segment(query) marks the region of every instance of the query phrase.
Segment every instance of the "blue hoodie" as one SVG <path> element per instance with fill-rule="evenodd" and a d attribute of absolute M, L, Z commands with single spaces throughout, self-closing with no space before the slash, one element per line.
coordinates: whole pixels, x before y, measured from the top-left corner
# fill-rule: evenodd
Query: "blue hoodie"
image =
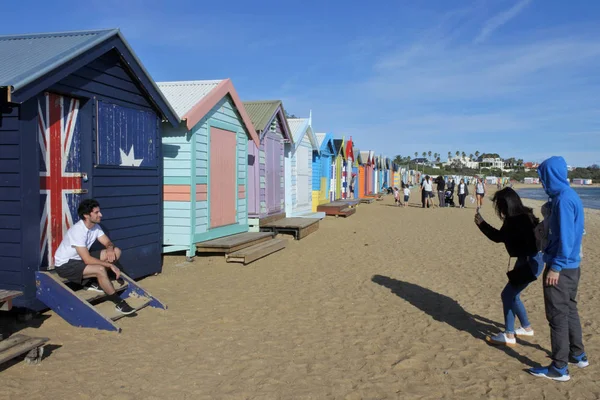
<path fill-rule="evenodd" d="M 579 267 L 581 258 L 581 246 L 584 227 L 584 212 L 581 200 L 577 194 L 569 185 L 567 165 L 563 157 L 553 156 L 542 163 L 538 168 L 538 174 L 546 192 L 551 197 L 552 202 L 548 243 L 544 251 L 544 261 L 552 270 L 559 272 L 563 269 L 573 269 Z"/>

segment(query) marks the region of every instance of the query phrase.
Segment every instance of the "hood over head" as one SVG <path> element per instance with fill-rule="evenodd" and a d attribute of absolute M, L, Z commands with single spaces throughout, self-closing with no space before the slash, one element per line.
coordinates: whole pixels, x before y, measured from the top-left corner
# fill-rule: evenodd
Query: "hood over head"
<path fill-rule="evenodd" d="M 550 196 L 554 196 L 569 187 L 567 163 L 562 156 L 552 156 L 544 161 L 538 168 L 538 174 L 543 185 L 545 192 Z"/>

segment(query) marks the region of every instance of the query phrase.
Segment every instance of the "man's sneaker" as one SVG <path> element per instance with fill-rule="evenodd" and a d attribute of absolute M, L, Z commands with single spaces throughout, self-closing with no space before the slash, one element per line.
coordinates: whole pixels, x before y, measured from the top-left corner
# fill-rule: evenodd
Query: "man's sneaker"
<path fill-rule="evenodd" d="M 115 309 L 116 307 L 116 310 L 125 315 L 133 314 L 136 310 L 129 305 L 125 300 L 121 300 L 120 302 L 116 304 Z"/>
<path fill-rule="evenodd" d="M 500 345 L 512 347 L 516 346 L 516 339 L 514 338 L 510 338 L 503 332 L 491 337 L 487 336 L 486 341 L 494 345 Z"/>
<path fill-rule="evenodd" d="M 104 291 L 100 288 L 98 283 L 97 282 L 93 282 L 83 287 L 87 291 L 92 291 L 102 293 L 104 293 Z"/>
<path fill-rule="evenodd" d="M 520 336 L 534 336 L 534 331 L 533 329 L 529 331 L 522 327 L 520 327 L 515 330 L 515 335 Z"/>
<path fill-rule="evenodd" d="M 569 363 L 574 365 L 580 368 L 584 368 L 590 365 L 587 357 L 585 353 L 582 353 L 582 354 L 578 356 L 574 356 L 570 355 L 569 358 Z"/>
<path fill-rule="evenodd" d="M 538 377 L 542 377 L 553 380 L 558 381 L 565 382 L 570 380 L 570 376 L 569 374 L 568 367 L 566 366 L 560 369 L 556 368 L 553 363 L 546 367 L 532 368 L 527 371 L 533 375 Z"/>

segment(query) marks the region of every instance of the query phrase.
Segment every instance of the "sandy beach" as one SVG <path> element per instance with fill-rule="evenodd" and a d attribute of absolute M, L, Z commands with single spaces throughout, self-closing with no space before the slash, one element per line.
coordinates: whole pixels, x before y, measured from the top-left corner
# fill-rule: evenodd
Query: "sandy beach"
<path fill-rule="evenodd" d="M 142 285 L 170 306 L 167 311 L 145 308 L 134 318 L 120 319 L 121 334 L 72 327 L 50 311 L 16 328 L 24 334 L 50 337 L 48 353 L 40 366 L 28 366 L 23 361 L 0 366 L 0 399 L 324 399 L 566 399 L 599 399 L 600 303 L 596 285 L 600 280 L 600 210 L 586 210 L 586 231 L 579 300 L 585 343 L 591 364 L 586 370 L 571 368 L 571 382 L 558 383 L 530 376 L 523 369 L 549 362 L 549 330 L 544 313 L 541 281 L 534 282 L 522 295 L 536 334 L 513 349 L 497 348 L 484 343 L 485 336 L 502 328 L 503 320 L 500 293 L 505 284 L 508 259 L 504 246 L 488 241 L 473 223 L 474 205 L 467 209 L 421 209 L 418 191 L 413 190 L 410 208 L 394 208 L 392 195 L 370 205 L 360 205 L 356 214 L 347 219 L 326 218 L 317 232 L 300 241 L 290 241 L 284 250 L 246 266 L 226 263 L 222 257 L 199 257 L 191 264 L 182 256 L 166 256 L 163 274 L 142 279 Z M 481 213 L 493 226 L 500 227 L 488 198 Z M 539 216 L 540 202 L 527 200 Z"/>

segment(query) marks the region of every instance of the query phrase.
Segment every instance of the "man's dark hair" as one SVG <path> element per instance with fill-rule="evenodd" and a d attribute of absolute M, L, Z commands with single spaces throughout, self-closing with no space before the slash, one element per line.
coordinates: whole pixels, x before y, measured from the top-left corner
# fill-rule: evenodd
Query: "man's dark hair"
<path fill-rule="evenodd" d="M 97 200 L 93 199 L 84 199 L 80 204 L 78 208 L 78 214 L 81 220 L 85 220 L 84 215 L 89 215 L 93 210 L 95 208 L 100 206 Z"/>

